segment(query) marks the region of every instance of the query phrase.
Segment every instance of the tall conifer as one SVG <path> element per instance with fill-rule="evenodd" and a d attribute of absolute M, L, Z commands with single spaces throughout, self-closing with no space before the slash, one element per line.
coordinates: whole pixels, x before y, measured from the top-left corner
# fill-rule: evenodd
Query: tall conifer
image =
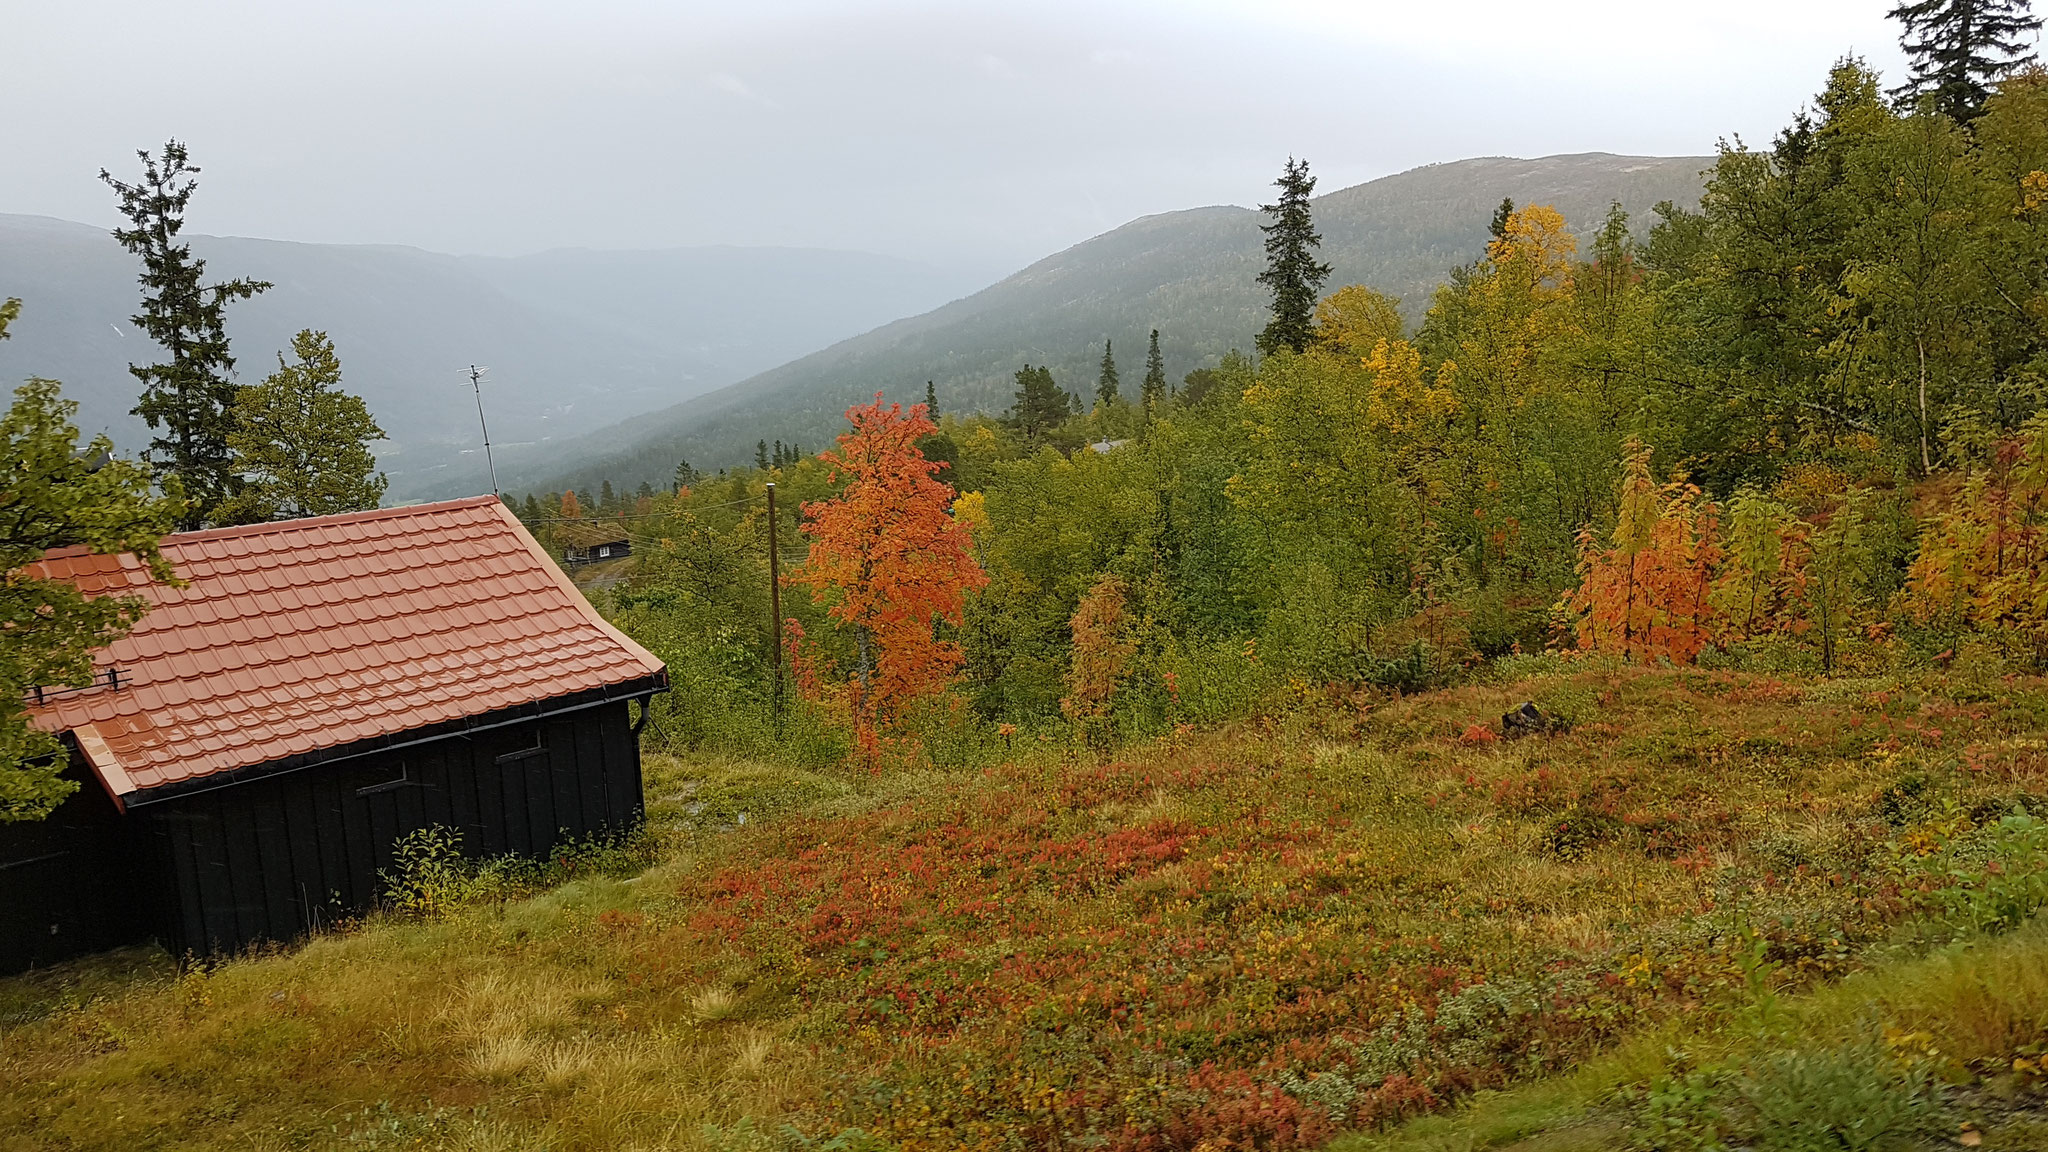
<path fill-rule="evenodd" d="M 1141 383 L 1140 400 L 1143 411 L 1149 416 L 1156 415 L 1163 407 L 1167 398 L 1167 379 L 1160 347 L 1158 329 L 1153 329 L 1150 333 L 1145 373 Z"/>
<path fill-rule="evenodd" d="M 1901 44 L 1910 59 L 1911 77 L 1891 94 L 1904 105 L 1929 100 L 1934 109 L 1961 123 L 1969 123 L 1982 114 L 1991 82 L 2036 58 L 2024 39 L 2041 28 L 2042 19 L 2032 16 L 2030 0 L 1914 0 L 1897 4 L 1887 15 L 1903 24 Z"/>
<path fill-rule="evenodd" d="M 1282 192 L 1276 203 L 1260 206 L 1272 221 L 1260 226 L 1266 235 L 1267 268 L 1257 278 L 1272 294 L 1272 318 L 1255 340 L 1260 354 L 1269 355 L 1283 347 L 1299 352 L 1307 347 L 1313 332 L 1313 314 L 1322 286 L 1331 272 L 1331 266 L 1316 259 L 1321 239 L 1313 224 L 1309 203 L 1316 182 L 1305 161 L 1289 158 L 1281 178 L 1274 183 Z"/>
<path fill-rule="evenodd" d="M 145 172 L 140 182 L 129 185 L 102 168 L 99 178 L 114 190 L 129 227 L 114 229 L 114 238 L 142 260 L 143 306 L 130 320 L 170 354 L 167 363 L 128 366 L 144 388 L 134 411 L 154 433 L 146 456 L 159 476 L 176 476 L 187 503 L 177 522 L 180 529 L 196 529 L 208 523 L 214 510 L 241 489 L 228 444 L 237 389 L 224 321 L 225 304 L 232 299 L 248 299 L 272 285 L 243 278 L 204 285 L 205 266 L 178 237 L 200 168 L 191 165 L 184 144 L 171 139 L 157 158 L 138 150 Z"/>
<path fill-rule="evenodd" d="M 1113 357 L 1112 342 L 1106 339 L 1103 356 L 1100 365 L 1095 399 L 1098 409 L 1109 409 L 1121 401 L 1119 374 Z"/>

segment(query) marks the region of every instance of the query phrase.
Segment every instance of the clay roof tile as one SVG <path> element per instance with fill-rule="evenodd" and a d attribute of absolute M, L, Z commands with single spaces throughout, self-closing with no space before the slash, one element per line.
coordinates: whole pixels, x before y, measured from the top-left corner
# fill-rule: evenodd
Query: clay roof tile
<path fill-rule="evenodd" d="M 37 574 L 69 580 L 88 594 L 137 594 L 152 605 L 141 624 L 100 658 L 122 669 L 125 686 L 67 693 L 31 710 L 35 724 L 54 732 L 93 721 L 139 790 L 322 748 L 396 734 L 427 724 L 534 703 L 572 691 L 641 679 L 661 672 L 660 662 L 600 619 L 495 497 L 438 504 L 173 535 L 162 540 L 163 553 L 187 583 L 183 589 L 156 584 L 134 558 L 101 556 L 76 548 L 50 553 Z"/>

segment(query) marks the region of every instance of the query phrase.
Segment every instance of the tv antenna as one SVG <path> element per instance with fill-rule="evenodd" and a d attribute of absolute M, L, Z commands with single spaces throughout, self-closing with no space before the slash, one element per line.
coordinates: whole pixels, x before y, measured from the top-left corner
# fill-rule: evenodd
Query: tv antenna
<path fill-rule="evenodd" d="M 468 380 L 476 396 L 480 426 L 494 495 L 500 495 L 495 473 L 480 387 L 482 377 L 488 370 L 487 366 L 480 366 L 472 364 L 467 371 Z"/>

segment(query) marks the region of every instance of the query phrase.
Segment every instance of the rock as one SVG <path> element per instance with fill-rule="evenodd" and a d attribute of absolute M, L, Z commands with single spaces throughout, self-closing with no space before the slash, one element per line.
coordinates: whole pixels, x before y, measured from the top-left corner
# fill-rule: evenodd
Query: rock
<path fill-rule="evenodd" d="M 1509 738 L 1547 733 L 1552 730 L 1553 724 L 1532 702 L 1525 702 L 1518 708 L 1502 715 L 1501 726 L 1503 736 Z"/>

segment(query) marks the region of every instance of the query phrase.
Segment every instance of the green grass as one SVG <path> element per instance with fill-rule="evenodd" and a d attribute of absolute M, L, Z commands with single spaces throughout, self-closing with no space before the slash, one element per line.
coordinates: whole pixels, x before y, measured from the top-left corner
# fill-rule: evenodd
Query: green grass
<path fill-rule="evenodd" d="M 1351 1134 L 1331 1144 L 1331 1152 L 1376 1152 L 1387 1149 L 1445 1152 L 1492 1148 L 1554 1152 L 1617 1148 L 1628 1119 L 1617 1095 L 1672 1075 L 1677 1064 L 1747 1071 L 1775 1056 L 1814 1058 L 1889 1037 L 1902 1060 L 1920 1061 L 1973 1092 L 1958 1093 L 1942 1122 L 1947 1135 L 1973 1126 L 1987 1135 L 1982 1148 L 2035 1149 L 2048 1129 L 2048 1101 L 2033 1094 L 2033 1077 L 2010 1074 L 2015 1054 L 2038 1051 L 2048 1034 L 2048 922 L 2038 920 L 2007 936 L 1971 938 L 1918 957 L 1893 959 L 1807 995 L 1786 1000 L 1769 1024 L 1716 1019 L 1713 1027 L 1688 1027 L 1678 1022 L 1631 1038 L 1569 1074 L 1477 1097 L 1456 1111 L 1413 1121 L 1387 1132 Z M 1927 1139 L 1908 1146 L 1954 1146 L 1948 1139 Z"/>
<path fill-rule="evenodd" d="M 425 918 L 378 917 L 306 945 L 185 971 L 141 949 L 0 983 L 0 1148 L 776 1149 L 806 1145 L 922 1149 L 1088 1146 L 1128 1149 L 1626 1147 L 1690 1074 L 1713 1106 L 1762 1114 L 1802 1095 L 1849 1099 L 1891 1076 L 1939 1076 L 1943 1124 L 1977 1117 L 1988 1147 L 2025 1147 L 2033 1079 L 2010 1068 L 2048 1037 L 2048 935 L 2034 924 L 2000 937 L 1969 935 L 1989 907 L 2031 907 L 2031 889 L 1983 864 L 2017 844 L 1998 821 L 2048 796 L 2048 682 L 2021 679 L 1959 701 L 1944 682 L 1792 682 L 1731 672 L 1655 672 L 1529 660 L 1498 681 L 1402 699 L 1306 690 L 1262 720 L 1140 747 L 1111 762 L 1035 739 L 989 770 L 841 774 L 738 761 L 649 760 L 652 865 L 633 876 L 593 873 L 531 895 L 499 882 Z M 1471 729 L 1529 697 L 1572 716 L 1571 732 L 1519 742 L 1487 741 Z M 1878 1056 L 1824 1059 L 1874 1035 Z"/>

